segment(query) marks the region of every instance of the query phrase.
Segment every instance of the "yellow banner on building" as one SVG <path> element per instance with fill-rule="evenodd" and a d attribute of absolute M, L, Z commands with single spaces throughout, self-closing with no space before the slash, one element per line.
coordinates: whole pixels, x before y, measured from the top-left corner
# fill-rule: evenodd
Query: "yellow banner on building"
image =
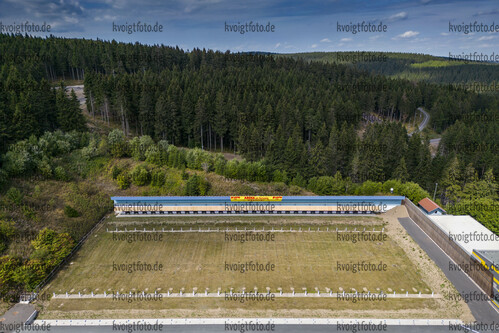
<path fill-rule="evenodd" d="M 282 196 L 231 196 L 231 201 L 241 202 L 250 201 L 282 201 Z"/>

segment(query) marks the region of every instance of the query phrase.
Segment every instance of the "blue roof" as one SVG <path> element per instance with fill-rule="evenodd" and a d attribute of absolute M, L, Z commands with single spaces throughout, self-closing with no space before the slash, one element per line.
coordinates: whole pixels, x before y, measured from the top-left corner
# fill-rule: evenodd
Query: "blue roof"
<path fill-rule="evenodd" d="M 112 200 L 117 201 L 187 201 L 230 201 L 230 196 L 136 196 L 138 197 L 130 196 L 124 197 L 111 197 Z M 317 201 L 342 200 L 340 201 L 349 200 L 378 200 L 401 201 L 406 198 L 403 196 L 282 196 L 282 202 L 289 201 Z"/>

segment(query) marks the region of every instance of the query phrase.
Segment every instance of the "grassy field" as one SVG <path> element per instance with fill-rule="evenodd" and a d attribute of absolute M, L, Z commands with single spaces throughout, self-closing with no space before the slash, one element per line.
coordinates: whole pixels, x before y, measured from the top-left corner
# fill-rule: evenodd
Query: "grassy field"
<path fill-rule="evenodd" d="M 141 291 L 152 292 L 156 290 L 167 292 L 171 287 L 176 293 L 182 288 L 189 293 L 194 287 L 203 292 L 207 287 L 211 292 L 231 290 L 240 291 L 244 288 L 249 291 L 257 287 L 261 293 L 268 287 L 275 293 L 280 288 L 285 292 L 291 292 L 291 288 L 301 293 L 305 287 L 311 293 L 317 288 L 325 293 L 327 287 L 335 291 L 368 290 L 372 292 L 378 291 L 415 292 L 432 293 L 423 282 L 420 275 L 402 250 L 389 238 L 382 242 L 376 241 L 357 242 L 338 240 L 335 232 L 313 232 L 275 233 L 274 241 L 252 241 L 248 242 L 228 241 L 223 232 L 197 233 L 157 233 L 163 236 L 161 241 L 135 241 L 113 240 L 112 233 L 107 232 L 105 226 L 85 244 L 71 264 L 61 272 L 48 288 L 49 293 L 89 293 Z M 127 272 L 113 268 L 113 264 L 128 264 L 139 261 L 153 264 L 157 262 L 163 265 L 163 270 Z M 347 271 L 337 265 L 352 264 L 363 261 L 367 263 L 386 264 L 386 270 L 352 273 L 352 267 Z M 252 271 L 240 272 L 239 266 L 226 266 L 251 262 L 274 265 L 274 269 L 256 272 Z M 288 217 L 273 217 L 275 223 L 289 224 Z M 335 225 L 333 216 L 320 221 L 324 225 Z M 356 225 L 346 223 L 344 218 L 339 218 L 338 225 L 348 225 L 350 230 Z M 243 223 L 239 218 L 234 218 L 241 227 L 253 225 L 247 221 Z M 363 228 L 365 224 L 359 223 L 357 228 Z M 232 218 L 224 217 L 226 224 Z M 316 221 L 309 226 L 318 227 Z M 307 227 L 302 220 L 301 226 Z"/>

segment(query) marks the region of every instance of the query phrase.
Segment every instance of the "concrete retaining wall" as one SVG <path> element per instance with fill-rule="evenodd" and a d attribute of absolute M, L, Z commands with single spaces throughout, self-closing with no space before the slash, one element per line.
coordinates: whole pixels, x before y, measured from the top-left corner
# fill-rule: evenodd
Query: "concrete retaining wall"
<path fill-rule="evenodd" d="M 470 278 L 481 287 L 485 293 L 491 297 L 493 296 L 493 275 L 488 271 L 483 270 L 482 265 L 468 254 L 465 251 L 437 226 L 416 206 L 407 198 L 403 202 L 410 217 L 439 247 L 443 249 L 448 256 L 454 260 Z"/>

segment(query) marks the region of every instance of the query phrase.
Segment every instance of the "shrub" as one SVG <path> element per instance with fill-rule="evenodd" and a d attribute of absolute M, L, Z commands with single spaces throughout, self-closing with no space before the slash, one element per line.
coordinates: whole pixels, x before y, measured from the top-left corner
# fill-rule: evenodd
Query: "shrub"
<path fill-rule="evenodd" d="M 41 189 L 39 185 L 35 185 L 34 189 L 32 194 L 35 199 L 39 198 L 41 194 Z"/>
<path fill-rule="evenodd" d="M 211 185 L 207 179 L 205 178 L 200 177 L 199 184 L 199 195 L 203 196 L 207 195 L 211 187 Z"/>
<path fill-rule="evenodd" d="M 37 166 L 38 170 L 44 178 L 48 179 L 52 177 L 52 168 L 49 162 L 48 158 L 44 158 L 43 160 L 39 161 L 39 162 Z"/>
<path fill-rule="evenodd" d="M 132 158 L 133 158 L 138 161 L 143 161 L 146 157 L 145 153 L 150 147 L 154 146 L 154 142 L 150 136 L 145 135 L 140 137 L 135 137 L 130 141 L 130 145 Z"/>
<path fill-rule="evenodd" d="M 122 171 L 117 165 L 114 165 L 111 169 L 111 176 L 113 180 L 116 180 L 119 175 Z"/>
<path fill-rule="evenodd" d="M 282 192 L 286 191 L 286 184 L 282 182 L 277 182 L 272 185 L 274 185 L 274 189 L 279 193 L 284 193 Z"/>
<path fill-rule="evenodd" d="M 0 253 L 3 253 L 7 247 L 8 244 L 11 238 L 15 233 L 14 221 L 6 221 L 0 220 Z"/>
<path fill-rule="evenodd" d="M 7 191 L 6 195 L 8 200 L 12 203 L 17 205 L 21 205 L 23 199 L 23 195 L 20 190 L 14 187 L 12 187 Z"/>
<path fill-rule="evenodd" d="M 297 195 L 301 193 L 301 188 L 295 185 L 291 185 L 289 190 L 291 195 Z"/>
<path fill-rule="evenodd" d="M 421 200 L 426 197 L 429 197 L 429 193 L 420 187 L 419 184 L 412 182 L 406 182 L 408 183 L 401 184 L 398 195 L 399 194 L 405 196 L 415 203 L 419 202 Z"/>
<path fill-rule="evenodd" d="M 200 183 L 200 177 L 197 175 L 193 175 L 187 182 L 185 189 L 185 195 L 188 196 L 196 196 L 200 195 L 200 191 L 199 187 Z"/>
<path fill-rule="evenodd" d="M 218 154 L 217 154 L 214 165 L 215 174 L 216 173 L 220 175 L 224 175 L 224 172 L 225 166 L 227 162 L 223 156 L 224 155 Z"/>
<path fill-rule="evenodd" d="M 364 182 L 363 182 L 361 186 L 357 189 L 358 195 L 373 195 L 382 191 L 382 183 L 378 182 L 374 182 L 369 180 Z"/>
<path fill-rule="evenodd" d="M 273 174 L 273 181 L 276 182 L 280 182 L 285 183 L 289 180 L 288 179 L 286 171 L 275 170 Z"/>
<path fill-rule="evenodd" d="M 60 166 L 59 166 L 55 168 L 54 173 L 56 180 L 64 181 L 68 181 L 69 179 L 69 178 L 64 168 Z"/>
<path fill-rule="evenodd" d="M 111 131 L 108 136 L 108 145 L 110 149 L 112 156 L 116 157 L 120 157 L 127 156 L 128 154 L 128 144 L 126 140 L 126 138 L 124 134 L 121 130 L 116 129 L 112 131 Z"/>
<path fill-rule="evenodd" d="M 382 187 L 384 193 L 390 193 L 391 188 L 395 189 L 393 191 L 394 193 L 398 193 L 399 192 L 402 185 L 401 181 L 397 180 L 388 180 L 384 182 Z"/>
<path fill-rule="evenodd" d="M 131 174 L 131 176 L 133 184 L 137 185 L 138 186 L 142 186 L 147 185 L 150 181 L 150 174 L 148 170 L 143 166 L 141 165 L 137 165 L 139 166 L 135 167 Z"/>
<path fill-rule="evenodd" d="M 40 260 L 48 272 L 52 266 L 56 265 L 70 253 L 74 245 L 74 243 L 70 236 L 66 233 L 58 233 L 52 230 L 46 228 L 40 231 L 36 239 L 32 241 L 32 243 L 34 250 L 30 258 L 32 260 Z"/>
<path fill-rule="evenodd" d="M 497 214 L 497 203 L 495 200 L 487 198 L 473 198 L 471 199 L 466 199 L 462 200 L 455 205 L 447 205 L 446 207 L 447 213 L 454 215 L 470 215 L 481 223 L 487 228 L 493 232 L 497 235 L 499 235 L 499 214 Z"/>
<path fill-rule="evenodd" d="M 151 185 L 156 187 L 160 187 L 164 185 L 166 180 L 165 174 L 164 171 L 160 170 L 156 170 L 152 172 L 152 177 Z"/>
<path fill-rule="evenodd" d="M 108 144 L 107 140 L 100 140 L 99 145 L 98 143 L 97 154 L 99 156 L 103 156 L 107 155 L 108 151 Z"/>
<path fill-rule="evenodd" d="M 317 194 L 322 195 L 343 195 L 346 191 L 346 182 L 342 179 L 341 175 L 338 171 L 334 177 L 326 176 L 314 177 L 309 180 L 308 189 Z"/>
<path fill-rule="evenodd" d="M 129 188 L 131 183 L 130 176 L 128 173 L 129 172 L 123 171 L 125 172 L 120 173 L 117 178 L 117 184 L 120 190 L 121 189 L 125 189 Z"/>
<path fill-rule="evenodd" d="M 8 180 L 8 176 L 7 172 L 2 169 L 0 169 L 0 190 L 6 183 L 7 185 Z"/>
<path fill-rule="evenodd" d="M 201 170 L 202 169 L 206 171 L 211 171 L 213 166 L 212 154 L 198 148 L 187 150 L 185 159 L 187 164 L 187 167 L 191 169 Z"/>
<path fill-rule="evenodd" d="M 9 151 L 4 155 L 4 159 L 5 169 L 10 175 L 20 175 L 25 174 L 32 171 L 35 166 L 36 158 L 31 154 L 32 149 L 31 145 L 26 141 L 24 140 L 10 146 Z"/>
<path fill-rule="evenodd" d="M 305 187 L 307 186 L 307 182 L 301 174 L 297 174 L 297 176 L 293 178 L 292 182 L 291 180 L 291 185 L 293 185 L 301 187 Z"/>
<path fill-rule="evenodd" d="M 80 216 L 80 213 L 75 209 L 68 205 L 67 204 L 64 208 L 64 214 L 68 217 L 72 218 Z"/>
<path fill-rule="evenodd" d="M 159 148 L 153 145 L 154 146 L 150 146 L 145 153 L 145 158 L 146 162 L 157 165 L 162 165 L 162 161 L 161 154 Z"/>
<path fill-rule="evenodd" d="M 17 280 L 14 275 L 18 269 L 20 264 L 20 260 L 7 255 L 0 257 L 0 297 L 4 300 L 12 300 L 15 298 L 19 300 L 16 294 L 17 288 L 18 290 Z"/>
<path fill-rule="evenodd" d="M 82 157 L 88 160 L 98 155 L 98 144 L 96 140 L 97 139 L 92 138 L 90 141 L 89 145 L 81 149 L 81 151 Z"/>

